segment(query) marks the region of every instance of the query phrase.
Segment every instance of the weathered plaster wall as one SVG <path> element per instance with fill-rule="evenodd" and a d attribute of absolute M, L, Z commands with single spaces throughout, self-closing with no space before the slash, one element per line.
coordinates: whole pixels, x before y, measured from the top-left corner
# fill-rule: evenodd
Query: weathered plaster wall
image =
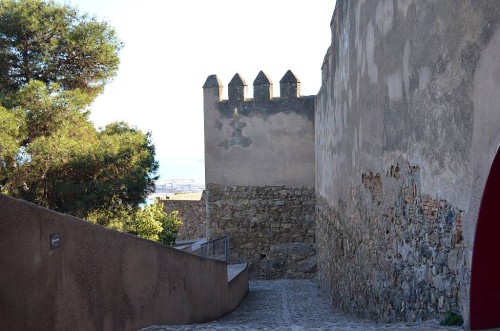
<path fill-rule="evenodd" d="M 497 1 L 451 1 L 394 0 L 352 1 L 338 0 L 332 23 L 332 44 L 326 55 L 323 67 L 323 84 L 315 100 L 316 184 L 318 200 L 317 240 L 319 279 L 330 292 L 334 301 L 350 312 L 381 320 L 411 320 L 441 317 L 446 311 L 457 311 L 468 319 L 468 286 L 470 279 L 471 254 L 477 211 L 486 176 L 500 141 L 500 111 L 498 107 L 500 36 L 498 30 L 500 8 Z"/>
<path fill-rule="evenodd" d="M 229 85 L 229 100 L 221 100 L 222 85 L 215 75 L 208 77 L 204 87 L 205 153 L 206 183 L 216 183 L 222 185 L 241 185 L 254 186 L 265 185 L 314 186 L 314 96 L 300 97 L 297 93 L 277 98 L 272 97 L 273 84 L 262 71 L 254 82 L 254 99 L 247 99 L 245 95 L 246 82 L 237 73 Z M 296 82 L 281 82 L 283 93 L 290 85 L 300 89 L 300 82 L 293 76 Z"/>
<path fill-rule="evenodd" d="M 159 202 L 163 204 L 163 210 L 167 213 L 178 212 L 177 216 L 182 220 L 182 224 L 179 229 L 178 235 L 178 239 L 183 240 L 201 238 L 206 237 L 205 216 L 205 204 L 203 198 L 199 200 L 184 200 L 160 199 Z"/>
<path fill-rule="evenodd" d="M 315 237 L 315 194 L 313 188 L 301 187 L 271 186 L 223 186 L 210 183 L 207 187 L 207 194 L 208 234 L 210 238 L 229 236 L 230 255 L 228 259 L 232 262 L 248 262 L 250 266 L 250 276 L 255 279 L 296 278 L 310 278 L 316 274 L 316 261 L 314 245 Z"/>
<path fill-rule="evenodd" d="M 135 330 L 155 324 L 184 324 L 207 321 L 219 318 L 235 308 L 241 301 L 248 290 L 248 272 L 244 272 L 228 283 L 226 263 L 206 259 L 146 240 L 104 228 L 70 216 L 57 213 L 23 201 L 0 195 L 0 329 L 5 330 Z M 50 249 L 50 236 L 54 233 L 60 233 L 60 248 Z"/>

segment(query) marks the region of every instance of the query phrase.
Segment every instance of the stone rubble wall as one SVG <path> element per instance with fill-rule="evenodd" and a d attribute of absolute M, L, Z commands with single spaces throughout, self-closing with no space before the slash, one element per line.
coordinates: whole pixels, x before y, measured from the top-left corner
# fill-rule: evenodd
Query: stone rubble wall
<path fill-rule="evenodd" d="M 316 271 L 316 260 L 314 244 L 315 240 L 315 196 L 313 188 L 303 187 L 273 186 L 224 186 L 213 184 L 207 184 L 206 195 L 208 208 L 207 219 L 208 238 L 213 239 L 223 236 L 229 236 L 230 262 L 250 262 L 250 277 L 254 279 L 300 278 L 309 278 L 314 276 Z"/>
<path fill-rule="evenodd" d="M 178 238 L 180 240 L 186 240 L 206 237 L 205 229 L 205 209 L 204 200 L 178 200 L 160 199 L 160 203 L 163 203 L 163 210 L 169 214 L 174 211 L 178 211 L 178 216 L 182 221 L 183 223 L 179 229 Z"/>
<path fill-rule="evenodd" d="M 419 169 L 408 164 L 398 164 L 382 175 L 365 174 L 353 187 L 350 196 L 356 209 L 346 217 L 345 206 L 333 208 L 321 197 L 317 198 L 317 218 L 318 246 L 325 248 L 318 251 L 319 281 L 329 292 L 334 306 L 361 317 L 393 322 L 399 320 L 415 321 L 431 319 L 450 311 L 459 311 L 461 279 L 466 277 L 464 240 L 462 232 L 462 211 L 445 201 L 421 193 L 419 183 Z"/>

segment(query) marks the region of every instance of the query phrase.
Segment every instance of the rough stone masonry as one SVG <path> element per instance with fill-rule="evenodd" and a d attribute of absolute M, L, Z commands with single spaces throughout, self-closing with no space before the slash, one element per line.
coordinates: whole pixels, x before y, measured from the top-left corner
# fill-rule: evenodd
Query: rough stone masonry
<path fill-rule="evenodd" d="M 207 204 L 208 208 L 210 237 L 229 236 L 230 244 L 230 261 L 248 261 L 251 267 L 250 272 L 254 279 L 299 278 L 308 278 L 314 276 L 316 272 L 316 263 L 315 250 L 313 245 L 315 240 L 315 198 L 314 189 L 305 187 L 267 186 L 222 186 L 210 183 L 207 187 Z"/>
<path fill-rule="evenodd" d="M 178 239 L 183 240 L 202 238 L 206 237 L 205 218 L 205 200 L 202 194 L 179 194 L 181 195 L 171 197 L 166 199 L 159 199 L 159 201 L 163 206 L 163 210 L 167 213 L 178 212 L 177 217 L 181 219 L 182 224 L 179 228 Z"/>

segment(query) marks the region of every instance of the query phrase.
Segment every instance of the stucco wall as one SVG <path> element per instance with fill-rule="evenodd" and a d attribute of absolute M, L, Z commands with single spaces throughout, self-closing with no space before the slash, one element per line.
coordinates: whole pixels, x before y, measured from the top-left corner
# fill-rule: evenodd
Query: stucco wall
<path fill-rule="evenodd" d="M 207 321 L 219 318 L 233 309 L 240 303 L 248 289 L 248 273 L 235 278 L 228 286 L 226 264 L 218 261 L 208 260 L 142 239 L 107 229 L 73 217 L 57 213 L 10 197 L 0 196 L 0 327 L 6 330 L 133 330 L 155 324 L 181 324 Z M 49 240 L 52 233 L 60 233 L 60 247 L 51 250 Z"/>
<path fill-rule="evenodd" d="M 235 76 L 229 86 L 229 100 L 221 100 L 222 84 L 215 75 L 208 77 L 204 87 L 205 151 L 205 182 L 223 185 L 256 186 L 265 185 L 314 186 L 314 96 L 302 97 L 296 93 L 288 97 L 272 98 L 273 85 L 262 71 L 254 82 L 255 99 L 248 99 L 245 94 L 246 84 L 241 77 Z M 281 86 L 284 93 L 287 85 L 300 86 L 300 82 L 292 83 L 281 82 Z"/>
<path fill-rule="evenodd" d="M 316 188 L 319 202 L 317 231 L 319 276 L 322 284 L 345 310 L 380 320 L 409 320 L 441 317 L 447 311 L 458 311 L 468 320 L 468 308 L 471 256 L 477 211 L 488 171 L 500 142 L 500 111 L 498 107 L 500 36 L 498 30 L 500 8 L 497 1 L 452 1 L 394 0 L 352 1 L 338 0 L 332 23 L 332 44 L 325 57 L 323 68 L 323 83 L 315 102 Z M 377 228 L 387 244 L 382 247 L 373 234 Z M 362 292 L 380 299 L 376 303 L 361 297 Z M 349 272 L 340 272 L 332 267 L 344 263 Z M 401 225 L 416 226 L 419 231 L 403 228 L 398 230 Z M 340 296 L 339 281 L 348 291 Z M 338 239 L 344 240 L 343 246 L 339 247 Z"/>

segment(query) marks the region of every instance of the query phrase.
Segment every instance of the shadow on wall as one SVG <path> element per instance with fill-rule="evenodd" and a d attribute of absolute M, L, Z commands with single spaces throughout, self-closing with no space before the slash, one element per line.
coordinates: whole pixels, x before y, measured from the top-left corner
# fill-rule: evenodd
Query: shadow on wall
<path fill-rule="evenodd" d="M 7 330 L 134 330 L 155 324 L 184 324 L 207 321 L 219 318 L 237 307 L 248 291 L 248 273 L 244 272 L 228 283 L 226 263 L 206 259 L 176 250 L 172 248 L 98 226 L 70 216 L 57 213 L 23 201 L 0 195 L 0 263 L 2 271 L 0 275 L 0 325 Z"/>

